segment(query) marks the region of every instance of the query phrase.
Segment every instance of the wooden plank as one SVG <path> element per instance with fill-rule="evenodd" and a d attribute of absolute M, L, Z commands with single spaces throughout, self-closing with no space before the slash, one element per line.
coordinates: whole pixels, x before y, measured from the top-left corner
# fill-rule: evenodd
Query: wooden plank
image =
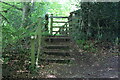
<path fill-rule="evenodd" d="M 51 55 L 62 56 L 70 56 L 70 54 L 69 53 L 61 52 L 63 53 L 59 52 L 55 53 L 57 52 L 44 52 L 43 54 Z"/>
<path fill-rule="evenodd" d="M 70 37 L 68 36 L 60 35 L 52 36 L 54 35 L 50 35 L 46 37 Z M 67 42 L 63 43 L 63 42 L 59 44 L 65 44 Z M 58 46 L 58 43 L 57 44 Z"/>
<path fill-rule="evenodd" d="M 63 32 L 70 32 L 72 30 L 67 30 L 69 29 L 65 30 L 60 30 Z"/>
<path fill-rule="evenodd" d="M 54 32 L 61 32 L 59 31 L 51 31 Z"/>
<path fill-rule="evenodd" d="M 40 61 L 46 62 L 44 61 L 51 63 L 68 63 L 72 60 L 68 59 L 50 59 L 42 58 L 44 59 L 40 59 Z"/>
<path fill-rule="evenodd" d="M 61 60 L 66 59 L 64 60 L 68 59 L 72 59 L 71 58 L 70 56 L 62 56 L 50 55 L 42 54 L 42 58 L 47 59 L 58 59 L 56 60 L 61 59 L 59 60 L 63 59 Z"/>
<path fill-rule="evenodd" d="M 60 21 L 53 21 L 53 23 L 66 23 L 68 22 Z"/>
<path fill-rule="evenodd" d="M 53 28 L 62 28 L 62 26 L 53 26 Z"/>
<path fill-rule="evenodd" d="M 63 33 L 68 33 L 72 31 L 68 30 L 66 31 L 53 31 L 51 32 Z"/>
<path fill-rule="evenodd" d="M 59 49 L 62 50 L 60 49 L 64 50 L 68 50 L 70 48 L 69 45 L 68 45 L 62 44 L 64 45 L 46 45 L 45 48 L 48 49 Z"/>
<path fill-rule="evenodd" d="M 46 45 L 46 47 L 69 47 L 68 43 L 67 45 L 64 44 L 60 45 L 56 45 L 52 44 L 54 45 L 50 44 L 52 45 Z"/>
<path fill-rule="evenodd" d="M 67 18 L 69 17 L 65 17 L 59 16 L 60 17 L 56 16 L 53 16 L 53 18 Z M 52 16 L 48 17 L 51 18 L 51 17 Z"/>
<path fill-rule="evenodd" d="M 53 26 L 53 28 L 69 28 L 69 27 L 57 26 Z"/>
<path fill-rule="evenodd" d="M 46 39 L 72 39 L 69 37 L 58 37 L 60 36 L 56 37 L 57 36 L 53 37 L 46 37 Z"/>
<path fill-rule="evenodd" d="M 54 49 L 55 50 L 51 49 L 44 49 L 43 53 L 44 52 L 49 52 L 58 53 L 56 52 L 61 53 L 69 53 L 70 51 L 71 50 L 66 50 Z"/>
<path fill-rule="evenodd" d="M 70 32 L 70 30 L 65 30 L 67 31 L 51 31 L 54 32 Z"/>
<path fill-rule="evenodd" d="M 70 30 L 60 30 L 62 31 L 58 30 L 58 31 L 53 30 L 53 32 L 70 32 Z"/>

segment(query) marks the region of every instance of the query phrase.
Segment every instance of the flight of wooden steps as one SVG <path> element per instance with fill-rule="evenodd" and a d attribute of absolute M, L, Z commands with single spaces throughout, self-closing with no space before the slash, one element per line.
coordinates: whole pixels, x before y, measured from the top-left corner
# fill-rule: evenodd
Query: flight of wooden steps
<path fill-rule="evenodd" d="M 46 61 L 44 62 L 55 63 L 53 62 L 58 63 L 66 63 L 70 62 L 73 58 L 71 58 L 70 53 L 71 52 L 70 49 L 70 40 L 71 42 L 70 37 L 66 36 L 46 36 L 44 39 L 44 40 L 46 44 L 47 45 L 43 46 L 43 48 L 42 52 L 43 52 L 41 56 L 40 57 L 40 61 Z"/>

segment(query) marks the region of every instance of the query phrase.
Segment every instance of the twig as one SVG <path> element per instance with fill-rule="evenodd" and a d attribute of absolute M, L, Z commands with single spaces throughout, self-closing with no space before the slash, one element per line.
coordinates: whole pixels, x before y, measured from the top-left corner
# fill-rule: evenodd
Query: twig
<path fill-rule="evenodd" d="M 8 22 L 9 24 L 9 22 L 5 16 L 3 16 L 0 12 L 0 16 L 2 16 L 2 18 Z"/>
<path fill-rule="evenodd" d="M 22 11 L 22 8 L 18 8 L 17 6 L 13 5 L 10 4 L 2 1 L 0 1 L 0 2 L 10 6 Z"/>

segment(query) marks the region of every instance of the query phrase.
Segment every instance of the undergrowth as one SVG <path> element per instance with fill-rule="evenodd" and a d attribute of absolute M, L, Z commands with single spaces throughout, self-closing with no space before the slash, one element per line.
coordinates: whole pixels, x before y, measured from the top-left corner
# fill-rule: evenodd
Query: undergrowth
<path fill-rule="evenodd" d="M 75 42 L 79 45 L 80 49 L 82 49 L 89 52 L 93 52 L 94 53 L 98 51 L 97 47 L 95 47 L 95 44 L 99 41 L 95 41 L 85 40 L 78 40 Z"/>

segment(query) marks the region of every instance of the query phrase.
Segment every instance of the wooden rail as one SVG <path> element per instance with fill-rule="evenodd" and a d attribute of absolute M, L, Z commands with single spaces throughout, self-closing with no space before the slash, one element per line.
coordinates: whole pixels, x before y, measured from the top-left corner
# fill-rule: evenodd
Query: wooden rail
<path fill-rule="evenodd" d="M 53 21 L 53 23 L 66 23 L 68 22 L 60 21 Z"/>
<path fill-rule="evenodd" d="M 67 17 L 63 17 L 53 16 L 51 17 L 51 16 L 48 18 L 69 18 Z"/>
<path fill-rule="evenodd" d="M 70 27 L 68 25 L 67 23 L 68 23 L 68 21 L 54 21 L 54 18 L 57 18 L 60 19 L 61 18 L 61 19 L 68 19 L 68 17 L 63 17 L 63 16 L 60 16 L 58 17 L 58 16 L 53 16 L 53 14 L 51 14 L 51 16 L 49 17 L 50 18 L 50 34 L 53 35 L 53 32 L 55 32 L 55 34 L 54 35 L 58 34 L 58 33 L 62 35 L 67 35 L 68 33 L 67 33 L 68 28 Z M 55 25 L 54 27 L 54 24 L 58 24 L 58 23 L 61 24 L 62 23 L 62 26 L 59 25 L 58 26 Z M 52 30 L 56 28 L 59 28 L 59 30 L 57 31 Z M 66 33 L 63 32 L 65 31 Z M 63 25 L 64 22 L 64 25 Z M 64 33 L 64 34 L 63 33 Z"/>

